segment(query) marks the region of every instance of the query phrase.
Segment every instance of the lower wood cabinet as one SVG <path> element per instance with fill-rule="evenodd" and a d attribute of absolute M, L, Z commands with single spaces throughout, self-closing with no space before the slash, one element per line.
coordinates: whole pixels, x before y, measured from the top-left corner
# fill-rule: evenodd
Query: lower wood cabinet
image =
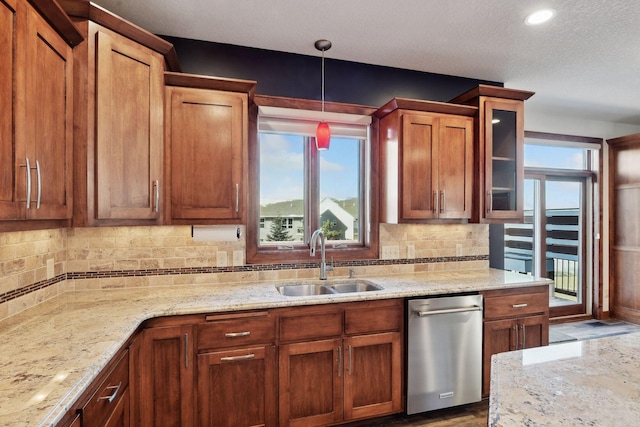
<path fill-rule="evenodd" d="M 214 427 L 258 426 L 276 426 L 276 350 L 274 345 L 251 348 L 198 354 L 197 359 L 197 399 L 198 425 Z"/>
<path fill-rule="evenodd" d="M 490 380 L 491 356 L 498 353 L 548 345 L 549 341 L 549 305 L 548 286 L 536 287 L 484 292 L 484 313 L 485 319 L 483 329 L 483 396 L 487 396 L 490 391 Z"/>
<path fill-rule="evenodd" d="M 140 370 L 141 378 L 140 393 L 137 397 L 140 411 L 140 426 L 160 427 L 187 426 L 194 426 L 194 362 L 193 327 L 189 325 L 177 325 L 179 326 L 156 327 L 145 329 L 143 333 L 143 345 Z"/>
<path fill-rule="evenodd" d="M 389 300 L 336 306 L 303 308 L 280 317 L 280 340 L 298 339 L 296 330 L 286 326 L 303 323 L 309 318 L 317 320 L 304 329 L 304 341 L 280 345 L 279 362 L 279 410 L 280 426 L 319 426 L 365 418 L 370 418 L 402 411 L 402 345 L 403 307 L 400 300 Z"/>

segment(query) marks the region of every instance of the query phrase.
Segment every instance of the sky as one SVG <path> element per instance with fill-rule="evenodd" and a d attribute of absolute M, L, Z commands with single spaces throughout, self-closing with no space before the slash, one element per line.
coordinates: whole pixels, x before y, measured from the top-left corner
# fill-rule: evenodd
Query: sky
<path fill-rule="evenodd" d="M 276 202 L 289 200 L 302 199 L 304 189 L 303 150 L 304 136 L 269 134 L 261 133 L 260 138 L 260 204 L 264 205 Z M 329 150 L 321 152 L 320 161 L 321 179 L 320 198 L 329 197 L 340 200 L 358 196 L 358 140 L 352 139 L 332 138 Z"/>

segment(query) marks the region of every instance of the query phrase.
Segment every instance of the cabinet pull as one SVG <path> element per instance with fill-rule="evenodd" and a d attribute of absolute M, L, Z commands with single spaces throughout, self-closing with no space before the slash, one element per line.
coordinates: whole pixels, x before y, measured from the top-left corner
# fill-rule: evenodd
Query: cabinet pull
<path fill-rule="evenodd" d="M 22 167 L 26 167 L 26 209 L 30 209 L 31 203 L 31 171 L 30 162 L 28 157 L 26 157 L 25 160 L 25 164 L 20 166 Z"/>
<path fill-rule="evenodd" d="M 439 192 L 435 191 L 433 193 L 433 211 L 435 214 L 438 210 L 438 193 Z"/>
<path fill-rule="evenodd" d="M 184 339 L 185 363 L 185 368 L 187 368 L 188 370 L 189 364 L 189 345 L 188 340 L 189 342 L 188 334 L 186 334 L 184 335 Z"/>
<path fill-rule="evenodd" d="M 521 325 L 522 335 L 522 344 L 521 348 L 524 349 L 526 348 L 526 338 L 525 325 L 523 324 Z"/>
<path fill-rule="evenodd" d="M 248 355 L 235 356 L 221 357 L 221 361 L 225 362 L 229 362 L 245 360 L 249 360 L 255 358 L 255 354 L 246 354 Z"/>
<path fill-rule="evenodd" d="M 348 375 L 351 376 L 352 374 L 352 347 L 350 344 L 348 347 Z"/>
<path fill-rule="evenodd" d="M 154 192 L 154 200 L 155 198 L 154 205 L 154 212 L 158 213 L 159 211 L 159 201 L 160 195 L 159 184 L 159 180 L 154 180 L 153 184 Z"/>
<path fill-rule="evenodd" d="M 121 382 L 116 386 L 109 386 L 104 389 L 107 390 L 115 390 L 110 395 L 98 397 L 97 401 L 103 400 L 107 400 L 110 404 L 116 398 L 122 384 L 122 382 Z"/>
<path fill-rule="evenodd" d="M 343 366 L 342 355 L 342 347 L 340 346 L 338 346 L 338 377 L 340 378 L 342 375 Z"/>
<path fill-rule="evenodd" d="M 441 193 L 441 201 L 440 212 L 443 213 L 446 211 L 446 197 L 445 190 L 442 190 Z"/>
<path fill-rule="evenodd" d="M 518 350 L 519 348 L 518 330 L 518 326 L 516 325 L 514 326 L 515 334 L 515 340 L 516 346 L 515 350 Z"/>
<path fill-rule="evenodd" d="M 244 332 L 229 333 L 225 333 L 225 337 L 233 338 L 236 337 L 243 337 L 248 336 L 250 335 L 250 331 L 242 331 Z"/>
<path fill-rule="evenodd" d="M 512 308 L 523 308 L 528 306 L 528 303 L 522 303 L 520 304 L 514 304 L 513 303 Z"/>
<path fill-rule="evenodd" d="M 36 209 L 40 209 L 41 201 L 41 196 L 42 184 L 41 173 L 40 164 L 38 160 L 36 160 L 37 183 L 37 196 Z"/>
<path fill-rule="evenodd" d="M 492 206 L 492 191 L 490 190 L 488 191 L 487 192 L 487 213 L 491 213 L 493 209 Z"/>
<path fill-rule="evenodd" d="M 236 189 L 236 195 L 235 212 L 238 213 L 239 211 L 239 184 L 237 183 L 234 185 L 236 186 L 235 191 Z"/>

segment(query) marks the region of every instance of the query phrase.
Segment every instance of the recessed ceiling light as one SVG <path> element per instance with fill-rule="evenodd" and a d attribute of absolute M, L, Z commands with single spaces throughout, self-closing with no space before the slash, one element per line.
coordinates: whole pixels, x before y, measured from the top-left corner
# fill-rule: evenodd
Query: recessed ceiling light
<path fill-rule="evenodd" d="M 526 17 L 525 22 L 528 25 L 534 26 L 535 25 L 539 25 L 549 21 L 555 16 L 556 12 L 552 9 L 544 9 L 536 11 L 530 14 Z"/>

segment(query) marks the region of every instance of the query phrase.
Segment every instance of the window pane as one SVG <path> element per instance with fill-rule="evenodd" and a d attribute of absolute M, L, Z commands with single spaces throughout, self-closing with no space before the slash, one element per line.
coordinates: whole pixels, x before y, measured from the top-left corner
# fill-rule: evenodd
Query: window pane
<path fill-rule="evenodd" d="M 282 245 L 284 241 L 295 243 L 304 242 L 304 232 L 303 228 L 304 220 L 304 143 L 307 139 L 302 136 L 282 134 L 259 133 L 260 157 L 260 175 L 259 179 L 260 197 L 260 245 Z"/>
<path fill-rule="evenodd" d="M 550 181 L 546 182 L 546 210 L 545 214 L 546 230 L 546 277 L 555 281 L 555 298 L 581 303 L 581 267 L 580 263 L 581 243 L 581 219 L 583 215 L 581 199 L 582 189 L 582 182 L 568 181 Z"/>
<path fill-rule="evenodd" d="M 319 162 L 320 178 L 320 195 L 319 216 L 322 228 L 328 240 L 351 241 L 361 241 L 359 229 L 361 217 L 360 209 L 362 204 L 360 187 L 361 153 L 362 142 L 356 139 L 338 138 L 332 138 L 329 150 L 320 152 Z"/>
<path fill-rule="evenodd" d="M 539 191 L 540 181 L 533 179 L 524 179 L 524 223 L 510 224 L 505 224 L 504 228 L 505 250 L 504 269 L 531 275 L 536 275 L 536 255 L 537 218 L 536 213 L 538 209 Z"/>
<path fill-rule="evenodd" d="M 525 144 L 524 163 L 524 167 L 551 168 L 578 170 L 582 170 L 586 169 L 585 153 L 585 149 L 580 148 L 562 147 L 539 145 Z"/>

